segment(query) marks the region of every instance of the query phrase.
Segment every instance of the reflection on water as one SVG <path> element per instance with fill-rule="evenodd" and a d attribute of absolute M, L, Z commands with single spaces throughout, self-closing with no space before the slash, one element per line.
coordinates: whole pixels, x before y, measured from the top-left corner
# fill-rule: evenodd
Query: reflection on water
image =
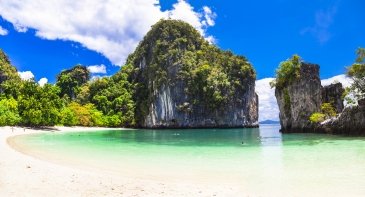
<path fill-rule="evenodd" d="M 37 144 L 43 143 L 48 144 L 52 144 L 63 143 L 71 145 L 90 144 L 90 145 L 113 146 L 117 144 L 159 145 L 171 146 L 202 147 L 259 147 L 282 146 L 307 146 L 325 144 L 338 143 L 342 141 L 357 140 L 364 141 L 365 138 L 353 138 L 321 134 L 283 134 L 279 132 L 280 125 L 263 125 L 258 128 L 245 128 L 223 129 L 170 129 L 154 130 L 150 129 L 120 130 L 122 131 L 111 130 L 91 132 L 67 133 L 49 133 L 26 136 L 19 138 L 24 138 L 27 142 Z"/>
<path fill-rule="evenodd" d="M 281 145 L 282 138 L 279 129 L 279 125 L 266 125 L 259 128 L 225 129 L 173 129 L 153 130 L 149 129 L 135 130 L 124 130 L 120 132 L 113 131 L 103 132 L 101 134 L 105 140 L 112 141 L 118 140 L 121 143 L 136 142 L 142 144 L 167 145 L 182 146 L 274 146 Z M 69 134 L 72 135 L 79 135 L 83 138 L 89 138 L 97 137 L 86 133 L 82 133 L 78 134 Z"/>
<path fill-rule="evenodd" d="M 272 145 L 280 146 L 282 143 L 282 135 L 279 131 L 280 127 L 280 125 L 262 125 L 259 130 L 260 138 L 261 145 L 266 146 L 274 146 Z"/>

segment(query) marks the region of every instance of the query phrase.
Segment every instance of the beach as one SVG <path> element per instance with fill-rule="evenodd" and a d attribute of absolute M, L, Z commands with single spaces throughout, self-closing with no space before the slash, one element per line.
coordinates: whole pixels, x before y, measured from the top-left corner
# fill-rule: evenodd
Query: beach
<path fill-rule="evenodd" d="M 89 167 L 85 166 L 85 168 L 79 166 L 65 165 L 38 159 L 28 155 L 23 154 L 17 150 L 19 147 L 12 148 L 13 144 L 8 139 L 13 136 L 28 134 L 33 134 L 43 132 L 66 132 L 98 130 L 106 128 L 55 127 L 51 130 L 43 130 L 25 129 L 18 127 L 0 127 L 0 153 L 1 157 L 0 162 L 0 196 L 243 196 L 239 187 L 234 187 L 205 184 L 200 185 L 190 182 L 177 182 L 166 180 L 159 180 L 135 178 L 130 176 L 126 177 L 97 169 L 93 169 Z"/>
<path fill-rule="evenodd" d="M 236 130 L 148 130 L 128 129 L 116 132 L 109 128 L 53 127 L 47 130 L 0 127 L 0 196 L 131 196 L 323 196 L 327 194 L 334 196 L 363 196 L 365 190 L 363 177 L 365 173 L 363 151 L 364 140 L 359 138 L 354 139 L 335 136 L 311 135 L 298 134 L 279 137 L 275 126 L 263 126 L 259 129 Z M 247 145 L 235 145 L 236 138 L 242 139 Z M 210 146 L 204 142 L 214 143 L 219 138 L 220 146 Z M 25 138 L 32 140 L 21 141 Z M 40 133 L 45 135 L 31 135 Z M 170 143 L 184 143 L 174 145 Z M 266 143 L 260 145 L 254 143 Z M 265 138 L 270 136 L 275 138 Z"/>

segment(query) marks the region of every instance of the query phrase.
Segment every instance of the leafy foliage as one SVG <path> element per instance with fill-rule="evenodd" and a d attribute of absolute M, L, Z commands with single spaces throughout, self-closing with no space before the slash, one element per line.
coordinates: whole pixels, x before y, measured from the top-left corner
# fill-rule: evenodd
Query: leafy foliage
<path fill-rule="evenodd" d="M 134 53 L 129 56 L 125 66 L 113 76 L 100 78 L 90 81 L 90 74 L 85 66 L 79 65 L 67 70 L 62 71 L 57 77 L 56 85 L 47 84 L 42 87 L 33 80 L 22 81 L 17 72 L 4 53 L 0 49 L 0 110 L 0 124 L 20 124 L 28 126 L 76 125 L 87 126 L 136 126 L 148 112 L 148 107 L 154 99 L 155 90 L 171 83 L 182 82 L 186 87 L 185 91 L 190 101 L 179 109 L 184 110 L 192 110 L 197 106 L 206 110 L 214 110 L 219 108 L 237 93 L 253 85 L 256 75 L 252 66 L 245 57 L 233 55 L 231 51 L 223 51 L 205 41 L 198 31 L 185 22 L 173 20 L 162 20 L 154 25 L 139 45 Z M 170 78 L 172 72 L 176 78 Z"/>
<path fill-rule="evenodd" d="M 316 123 L 323 122 L 325 120 L 336 116 L 337 114 L 335 109 L 331 103 L 323 103 L 321 106 L 321 112 L 316 112 L 311 115 L 309 119 L 311 122 Z"/>
<path fill-rule="evenodd" d="M 108 126 L 135 126 L 135 118 L 134 114 L 135 108 L 135 103 L 133 99 L 133 88 L 132 84 L 128 80 L 128 75 L 127 71 L 131 67 L 127 65 L 122 68 L 118 73 L 111 77 L 106 77 L 94 80 L 87 84 L 88 88 L 88 96 L 91 103 L 94 104 L 97 109 L 101 111 L 104 115 L 108 116 L 105 121 Z M 78 99 L 80 96 L 78 94 Z"/>
<path fill-rule="evenodd" d="M 316 112 L 317 113 L 313 113 L 310 117 L 311 118 L 309 118 L 311 122 L 315 123 L 319 123 L 324 121 L 326 116 L 326 115 L 322 113 Z"/>
<path fill-rule="evenodd" d="M 0 94 L 7 95 L 11 95 L 16 98 L 18 92 L 19 86 L 20 78 L 17 72 L 16 68 L 11 65 L 9 60 L 5 53 L 0 49 Z"/>
<path fill-rule="evenodd" d="M 22 118 L 22 122 L 24 125 L 35 126 L 52 126 L 58 123 L 60 119 L 60 115 L 59 111 L 63 105 L 62 101 L 59 96 L 60 89 L 56 86 L 50 84 L 46 84 L 42 87 L 32 80 L 22 81 L 22 83 L 20 91 L 21 93 L 18 99 L 19 105 L 19 113 Z"/>
<path fill-rule="evenodd" d="M 297 55 L 294 55 L 289 59 L 280 63 L 279 67 L 276 71 L 276 78 L 274 81 L 270 82 L 271 87 L 275 87 L 279 89 L 283 88 L 290 84 L 295 80 L 298 79 L 300 75 L 301 57 Z"/>
<path fill-rule="evenodd" d="M 103 116 L 102 112 L 98 111 L 93 104 L 89 103 L 85 105 L 81 105 L 81 104 L 75 102 L 71 102 L 68 106 L 68 107 L 74 116 L 75 117 L 71 117 L 76 119 L 76 122 L 73 118 L 71 121 L 75 121 L 76 125 L 85 126 L 102 126 L 106 125 L 104 123 Z"/>
<path fill-rule="evenodd" d="M 18 104 L 16 100 L 12 98 L 9 99 L 3 98 L 0 101 L 0 126 L 7 126 L 5 125 L 12 126 L 17 125 L 20 121 L 21 120 L 19 115 L 18 112 Z"/>
<path fill-rule="evenodd" d="M 335 109 L 331 103 L 323 103 L 321 106 L 321 110 L 324 115 L 325 113 L 326 118 L 330 118 L 336 116 L 337 114 Z"/>
<path fill-rule="evenodd" d="M 290 96 L 287 88 L 285 89 L 284 90 L 284 109 L 288 114 L 291 108 L 291 105 Z"/>
<path fill-rule="evenodd" d="M 354 95 L 357 100 L 365 98 L 365 49 L 363 48 L 359 48 L 356 53 L 357 53 L 357 57 L 355 63 L 351 65 L 351 66 L 347 68 L 347 75 L 353 79 L 353 83 L 350 88 L 350 92 Z"/>
<path fill-rule="evenodd" d="M 71 69 L 62 71 L 57 77 L 57 80 L 56 85 L 59 86 L 61 91 L 60 94 L 61 97 L 65 95 L 67 95 L 69 98 L 74 99 L 76 98 L 76 94 L 81 90 L 78 89 L 90 79 L 90 74 L 88 70 L 85 66 L 79 65 L 77 65 Z"/>
<path fill-rule="evenodd" d="M 244 91 L 256 77 L 255 71 L 252 66 L 245 57 L 233 55 L 231 51 L 223 51 L 205 41 L 198 31 L 185 22 L 174 20 L 160 20 L 147 34 L 137 48 L 135 52 L 128 57 L 127 65 L 131 65 L 129 79 L 135 88 L 135 92 L 133 96 L 136 106 L 136 121 L 140 123 L 139 117 L 145 117 L 148 112 L 148 107 L 150 103 L 154 101 L 154 92 L 165 85 L 183 82 L 187 87 L 185 91 L 189 98 L 193 110 L 195 105 L 203 108 L 207 111 L 216 109 L 220 107 L 238 91 Z M 171 76 L 177 76 L 172 79 Z"/>
<path fill-rule="evenodd" d="M 57 81 L 56 85 L 46 84 L 42 87 L 37 84 L 34 79 L 23 81 L 20 78 L 15 68 L 10 63 L 5 54 L 0 51 L 0 77 L 1 81 L 0 85 L 0 125 L 7 125 L 44 126 L 62 125 L 69 126 L 79 125 L 82 126 L 134 126 L 134 115 L 135 105 L 132 97 L 133 91 L 133 87 L 128 80 L 128 71 L 131 67 L 125 66 L 118 73 L 111 77 L 106 77 L 90 81 L 89 72 L 85 66 L 78 65 L 71 69 L 63 71 L 57 76 Z"/>

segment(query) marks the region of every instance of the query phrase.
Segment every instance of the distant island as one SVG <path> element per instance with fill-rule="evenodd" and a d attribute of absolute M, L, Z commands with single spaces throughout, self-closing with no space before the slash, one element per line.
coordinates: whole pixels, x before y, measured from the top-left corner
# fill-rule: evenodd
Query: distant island
<path fill-rule="evenodd" d="M 265 121 L 260 121 L 259 124 L 280 124 L 280 121 L 270 120 L 263 120 Z"/>

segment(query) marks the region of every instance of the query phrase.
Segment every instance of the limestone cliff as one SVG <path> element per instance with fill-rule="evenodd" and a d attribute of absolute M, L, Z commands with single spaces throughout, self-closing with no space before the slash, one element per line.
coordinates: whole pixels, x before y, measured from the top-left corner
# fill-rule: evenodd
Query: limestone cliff
<path fill-rule="evenodd" d="M 326 86 L 325 85 L 322 89 L 322 102 L 325 103 L 331 103 L 334 107 L 337 113 L 341 113 L 342 112 L 344 108 L 343 99 L 343 94 L 345 90 L 344 89 L 341 83 L 337 83 Z"/>
<path fill-rule="evenodd" d="M 129 56 L 127 63 L 134 68 L 130 75 L 130 81 L 135 87 L 136 114 L 137 126 L 151 128 L 187 128 L 210 127 L 253 127 L 258 125 L 258 98 L 255 92 L 255 71 L 245 57 L 233 55 L 230 51 L 223 51 L 205 41 L 203 37 L 192 27 L 185 22 L 173 20 L 162 20 L 155 24 L 138 46 L 134 53 Z"/>
<path fill-rule="evenodd" d="M 348 107 L 344 109 L 343 98 L 344 89 L 341 83 L 332 84 L 328 86 L 322 87 L 319 77 L 319 66 L 315 64 L 304 63 L 296 60 L 293 58 L 281 64 L 278 70 L 277 76 L 282 78 L 276 79 L 276 84 L 275 95 L 279 106 L 280 114 L 281 131 L 286 133 L 293 132 L 307 132 L 326 133 L 358 136 L 365 135 L 365 100 L 360 100 L 358 106 Z M 338 115 L 318 123 L 310 122 L 309 117 L 316 112 L 321 112 L 321 107 L 322 103 L 331 103 Z"/>
<path fill-rule="evenodd" d="M 275 94 L 280 111 L 279 118 L 280 116 L 281 132 L 303 132 L 310 131 L 314 126 L 309 120 L 310 115 L 315 112 L 319 111 L 322 102 L 321 97 L 321 82 L 319 78 L 319 66 L 315 64 L 304 63 L 300 62 L 298 69 L 299 72 L 297 77 L 293 80 L 287 83 L 281 87 L 276 87 Z"/>

